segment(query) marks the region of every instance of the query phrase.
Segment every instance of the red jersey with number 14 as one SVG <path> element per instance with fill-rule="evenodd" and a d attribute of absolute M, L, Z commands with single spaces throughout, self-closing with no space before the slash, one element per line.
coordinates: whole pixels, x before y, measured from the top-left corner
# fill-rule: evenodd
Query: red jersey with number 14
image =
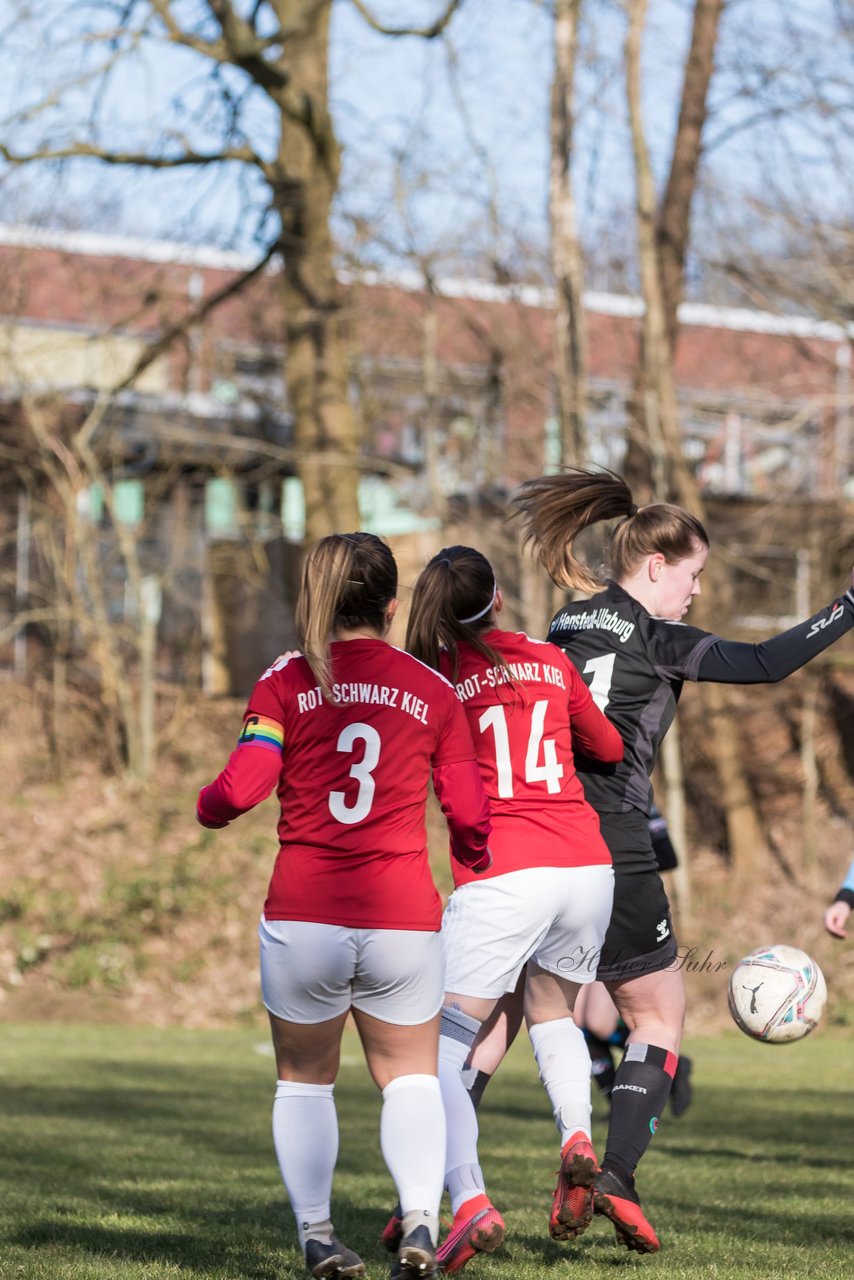
<path fill-rule="evenodd" d="M 276 785 L 281 811 L 278 827 L 280 847 L 264 908 L 266 919 L 304 920 L 361 928 L 438 930 L 442 905 L 430 872 L 426 844 L 425 808 L 431 768 L 460 858 L 476 864 L 485 855 L 490 820 L 467 721 L 454 689 L 439 674 L 380 639 L 359 638 L 331 644 L 333 701 L 324 698 L 308 662 L 302 655 L 275 663 L 257 683 L 249 699 L 241 741 L 221 775 L 199 794 L 199 820 L 228 821 L 258 802 Z"/>
<path fill-rule="evenodd" d="M 442 670 L 454 683 L 466 712 L 490 805 L 493 826 L 489 842 L 493 862 L 483 879 L 534 866 L 567 866 L 611 864 L 611 856 L 600 834 L 598 817 L 586 800 L 574 764 L 573 739 L 587 755 L 607 763 L 622 760 L 623 742 L 615 727 L 601 714 L 578 671 L 557 646 L 531 639 L 528 635 L 494 629 L 482 635 L 485 643 L 500 654 L 507 666 L 494 665 L 468 644 L 459 645 L 459 668 L 455 677 L 450 655 L 443 655 Z M 455 881 L 458 885 L 475 879 L 469 868 L 452 859 Z"/>

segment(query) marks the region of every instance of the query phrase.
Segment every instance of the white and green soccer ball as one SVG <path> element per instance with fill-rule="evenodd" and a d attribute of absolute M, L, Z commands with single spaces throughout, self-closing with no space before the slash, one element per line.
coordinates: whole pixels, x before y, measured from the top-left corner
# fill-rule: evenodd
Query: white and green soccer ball
<path fill-rule="evenodd" d="M 776 944 L 756 949 L 741 960 L 730 976 L 728 994 L 729 1010 L 737 1026 L 750 1037 L 768 1043 L 779 1044 L 801 1039 L 812 1031 L 822 1016 L 827 994 L 825 979 L 818 965 L 805 951 L 789 945 Z"/>

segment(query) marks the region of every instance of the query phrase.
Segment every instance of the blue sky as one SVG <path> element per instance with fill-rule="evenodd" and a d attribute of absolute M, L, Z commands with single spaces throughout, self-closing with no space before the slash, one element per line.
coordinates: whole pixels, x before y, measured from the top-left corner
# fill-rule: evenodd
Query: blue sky
<path fill-rule="evenodd" d="M 371 260 L 394 263 L 408 247 L 435 260 L 437 265 L 482 251 L 511 263 L 520 239 L 541 256 L 547 241 L 548 95 L 551 72 L 551 18 L 547 4 L 533 0 L 467 0 L 451 24 L 448 42 L 388 39 L 370 30 L 349 0 L 335 0 L 330 68 L 334 119 L 345 153 L 339 219 L 342 240 L 351 235 L 352 217 L 364 218 L 379 234 L 362 252 Z M 258 182 L 232 172 L 127 175 L 88 162 L 57 175 L 5 175 L 1 189 L 5 220 L 46 216 L 75 226 L 249 246 L 265 196 Z M 616 0 L 589 0 L 579 99 L 578 147 L 575 166 L 579 213 L 588 240 L 626 235 L 633 195 L 619 60 L 625 26 Z M 214 133 L 219 107 L 194 56 L 173 50 L 155 54 L 149 48 L 121 65 L 102 98 L 106 133 L 113 145 L 146 145 L 168 128 L 185 129 L 203 146 Z M 105 28 L 112 7 L 55 0 L 0 0 L 0 118 L 6 120 L 78 70 L 86 31 Z M 751 114 L 754 105 L 734 92 L 765 53 L 769 64 L 781 57 L 774 43 L 790 48 L 794 32 L 820 26 L 834 0 L 731 0 L 723 32 L 722 71 L 713 94 L 722 111 L 709 136 L 723 136 Z M 795 150 L 814 172 L 806 194 L 831 207 L 849 200 L 845 165 L 828 160 L 827 138 L 805 115 L 782 134 L 759 128 L 732 136 L 710 156 L 711 188 L 724 187 L 735 201 L 770 181 L 761 171 L 766 161 L 779 174 Z M 663 175 L 676 117 L 678 90 L 692 7 L 689 0 L 652 0 L 645 49 L 645 109 L 649 141 L 659 178 Z M 87 85 L 74 90 L 61 110 L 1 128 L 4 140 L 21 146 L 35 141 L 46 119 L 57 137 L 90 107 L 91 92 Z M 815 64 L 810 73 L 832 92 L 834 74 L 844 84 L 846 51 L 823 48 L 818 37 L 803 42 Z M 382 19 L 424 19 L 440 11 L 440 0 L 376 0 L 374 10 Z M 269 108 L 260 102 L 250 107 L 251 134 L 268 146 L 275 134 Z M 19 19 L 22 7 L 43 17 L 51 48 Z M 773 85 L 782 100 L 796 90 L 782 76 Z M 179 0 L 178 12 L 198 12 L 200 0 Z M 178 91 L 183 117 L 167 106 Z"/>
<path fill-rule="evenodd" d="M 393 241 L 404 234 L 391 215 L 397 182 L 408 186 L 412 232 L 420 247 L 443 244 L 462 227 L 482 226 L 490 196 L 500 209 L 502 223 L 534 240 L 545 241 L 548 156 L 548 94 L 551 71 L 551 19 L 546 7 L 535 0 L 467 0 L 451 26 L 447 42 L 389 39 L 371 31 L 349 0 L 337 0 L 333 12 L 330 76 L 334 117 L 344 152 L 341 210 L 380 221 Z M 88 191 L 97 197 L 92 212 L 114 192 L 123 197 L 122 220 L 137 229 L 168 234 L 178 211 L 186 233 L 233 236 L 237 210 L 246 198 L 233 176 L 227 182 L 145 175 L 141 183 L 87 163 L 78 179 L 64 175 L 75 197 Z M 18 6 L 11 0 L 0 0 L 0 24 L 9 31 L 0 58 L 8 72 L 0 78 L 0 110 L 5 118 L 27 101 L 36 100 L 65 73 L 76 72 L 81 32 L 90 11 L 105 24 L 107 7 L 75 5 L 46 0 L 35 6 L 53 17 L 51 56 L 28 33 L 8 22 Z M 162 125 L 164 105 L 179 83 L 188 84 L 183 100 L 198 107 L 202 91 L 193 56 L 173 50 L 162 56 L 136 55 L 113 82 L 105 97 L 115 145 L 146 144 Z M 623 167 L 619 91 L 581 113 L 589 137 L 587 161 L 579 166 L 579 179 L 586 179 L 586 210 L 611 199 L 607 187 L 616 170 Z M 679 50 L 684 26 L 684 4 L 666 0 L 658 5 L 650 41 Z M 439 11 L 439 0 L 412 0 L 402 5 L 379 1 L 374 10 L 381 17 L 400 21 L 401 12 L 420 20 Z M 605 8 L 598 37 L 620 41 L 619 20 Z M 272 137 L 270 114 L 262 104 L 253 112 L 255 136 Z M 77 90 L 61 117 L 66 123 L 85 108 L 87 93 Z M 11 135 L 14 141 L 36 140 L 39 122 L 30 121 Z M 86 205 L 67 212 L 85 221 Z M 28 177 L 29 200 L 39 206 Z"/>

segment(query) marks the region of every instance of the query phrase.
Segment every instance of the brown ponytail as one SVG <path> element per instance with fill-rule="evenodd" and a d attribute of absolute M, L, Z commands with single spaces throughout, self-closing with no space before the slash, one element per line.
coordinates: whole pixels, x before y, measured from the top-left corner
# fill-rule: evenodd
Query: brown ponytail
<path fill-rule="evenodd" d="M 604 583 L 574 555 L 573 544 L 584 528 L 601 521 L 623 518 L 612 533 L 608 559 L 610 570 L 617 582 L 625 578 L 650 554 L 661 553 L 670 564 L 693 555 L 697 543 L 709 547 L 709 538 L 700 521 L 682 508 L 665 502 L 637 508 L 628 485 L 621 477 L 609 471 L 596 472 L 568 467 L 565 471 L 524 482 L 510 500 L 515 514 L 522 519 L 524 542 L 531 544 L 536 559 L 558 586 L 594 593 Z"/>
<path fill-rule="evenodd" d="M 383 634 L 387 606 L 397 593 L 397 568 L 390 548 L 372 534 L 357 532 L 349 534 L 332 534 L 314 543 L 304 559 L 295 618 L 300 645 L 326 698 L 331 700 L 332 672 L 328 642 L 337 627 L 353 628 L 363 626 Z"/>
<path fill-rule="evenodd" d="M 439 669 L 441 648 L 447 649 L 452 659 L 455 680 L 458 669 L 458 644 L 469 644 L 493 665 L 506 668 L 506 660 L 482 639 L 480 633 L 493 626 L 492 609 L 497 588 L 494 572 L 489 561 L 476 549 L 458 545 L 444 549 L 431 559 L 419 576 L 413 591 L 405 643 L 407 651 L 433 669 Z"/>

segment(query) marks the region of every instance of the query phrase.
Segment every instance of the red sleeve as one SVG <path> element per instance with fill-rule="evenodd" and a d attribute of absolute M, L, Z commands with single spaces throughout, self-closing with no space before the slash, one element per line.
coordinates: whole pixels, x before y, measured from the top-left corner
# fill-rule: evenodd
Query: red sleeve
<path fill-rule="evenodd" d="M 452 687 L 443 684 L 448 696 L 445 708 L 446 713 L 432 757 L 433 767 L 462 761 L 471 761 L 477 759 L 466 714 Z"/>
<path fill-rule="evenodd" d="M 572 716 L 570 723 L 574 747 L 588 757 L 608 763 L 617 763 L 623 759 L 624 751 L 623 740 L 615 727 L 592 701 L 586 710 Z"/>
<path fill-rule="evenodd" d="M 433 773 L 433 781 L 436 794 L 449 826 L 453 856 L 465 865 L 475 870 L 485 870 L 489 856 L 487 842 L 491 827 L 488 802 L 479 767 L 474 760 L 435 766 Z"/>
<path fill-rule="evenodd" d="M 220 827 L 249 810 L 266 798 L 277 784 L 281 770 L 284 735 L 284 715 L 277 687 L 273 679 L 274 668 L 270 668 L 256 685 L 250 698 L 237 746 L 218 777 L 200 792 L 197 804 L 197 819 L 203 826 Z"/>
<path fill-rule="evenodd" d="M 281 770 L 281 754 L 240 743 L 232 753 L 225 767 L 215 780 L 200 790 L 197 806 L 197 818 L 203 826 L 223 825 L 244 813 L 265 799 L 277 784 Z"/>
<path fill-rule="evenodd" d="M 617 763 L 623 759 L 624 745 L 619 732 L 594 702 L 589 689 L 575 666 L 563 656 L 569 675 L 569 702 L 570 724 L 574 747 L 588 757 L 608 763 Z"/>

